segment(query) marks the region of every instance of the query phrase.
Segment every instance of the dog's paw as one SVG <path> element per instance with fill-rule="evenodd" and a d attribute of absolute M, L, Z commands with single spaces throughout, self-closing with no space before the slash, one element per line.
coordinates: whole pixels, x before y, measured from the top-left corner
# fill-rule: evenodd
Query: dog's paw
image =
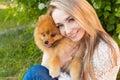
<path fill-rule="evenodd" d="M 50 74 L 53 78 L 58 77 L 59 73 L 60 72 L 55 72 L 55 69 L 53 73 L 53 71 L 50 71 Z"/>

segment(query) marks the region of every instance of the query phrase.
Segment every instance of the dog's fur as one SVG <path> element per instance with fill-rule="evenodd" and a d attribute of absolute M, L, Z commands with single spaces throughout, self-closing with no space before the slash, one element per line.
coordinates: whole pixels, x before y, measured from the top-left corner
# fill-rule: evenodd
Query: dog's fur
<path fill-rule="evenodd" d="M 76 43 L 65 37 L 61 35 L 57 27 L 56 27 L 54 22 L 51 16 L 47 14 L 40 16 L 37 22 L 37 24 L 35 28 L 34 35 L 35 42 L 36 44 L 39 48 L 40 49 L 44 52 L 42 53 L 48 54 L 50 55 L 50 59 L 48 63 L 47 68 L 49 69 L 50 73 L 51 76 L 53 77 L 57 77 L 59 73 L 62 66 L 60 57 L 61 56 L 65 54 L 64 49 L 67 49 L 68 46 L 72 46 L 72 45 L 76 44 Z M 72 80 L 79 80 L 80 78 L 81 65 L 80 61 L 81 55 L 77 55 L 80 53 L 76 53 L 73 58 L 67 66 L 68 67 L 63 69 L 67 69 L 65 71 L 69 70 L 70 72 L 70 73 Z"/>

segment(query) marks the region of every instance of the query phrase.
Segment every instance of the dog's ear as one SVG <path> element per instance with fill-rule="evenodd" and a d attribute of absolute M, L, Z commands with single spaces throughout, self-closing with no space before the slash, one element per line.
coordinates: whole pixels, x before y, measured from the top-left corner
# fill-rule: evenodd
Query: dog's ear
<path fill-rule="evenodd" d="M 45 15 L 40 15 L 38 19 L 38 20 L 42 20 L 40 19 Z"/>
<path fill-rule="evenodd" d="M 38 19 L 37 23 L 40 24 L 44 21 L 45 17 L 45 15 L 40 15 Z"/>
<path fill-rule="evenodd" d="M 38 22 L 44 21 L 42 22 L 47 21 L 52 19 L 52 18 L 49 14 L 45 13 L 47 14 L 40 15 L 38 19 Z"/>
<path fill-rule="evenodd" d="M 43 21 L 41 20 L 45 19 L 46 15 L 45 17 L 45 13 L 44 15 L 40 15 L 38 19 L 38 21 Z"/>
<path fill-rule="evenodd" d="M 52 16 L 50 16 L 50 15 L 46 13 L 46 14 L 41 15 L 39 16 L 39 20 L 42 19 L 47 19 Z"/>

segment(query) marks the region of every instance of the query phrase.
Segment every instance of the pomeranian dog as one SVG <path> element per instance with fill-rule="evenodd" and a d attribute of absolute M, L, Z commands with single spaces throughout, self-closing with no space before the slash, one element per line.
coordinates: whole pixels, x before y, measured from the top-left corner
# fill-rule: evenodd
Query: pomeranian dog
<path fill-rule="evenodd" d="M 81 65 L 81 56 L 79 52 L 78 51 L 73 55 L 75 56 L 70 56 L 73 58 L 68 62 L 70 63 L 64 66 L 66 67 L 62 66 L 62 62 L 61 63 L 62 59 L 60 57 L 64 55 L 65 54 L 64 49 L 68 49 L 68 50 L 70 49 L 66 47 L 74 46 L 77 43 L 75 42 L 74 42 L 67 38 L 61 35 L 59 29 L 56 27 L 54 22 L 52 18 L 49 14 L 45 14 L 41 16 L 40 16 L 37 22 L 37 24 L 35 28 L 34 35 L 35 42 L 39 49 L 43 51 L 43 54 L 47 54 L 51 57 L 50 58 L 47 64 L 47 68 L 49 69 L 50 73 L 50 74 L 52 77 L 56 77 L 59 76 L 59 73 L 61 69 L 61 67 L 63 67 L 64 71 L 69 71 L 70 75 L 72 80 L 78 80 L 80 79 Z"/>

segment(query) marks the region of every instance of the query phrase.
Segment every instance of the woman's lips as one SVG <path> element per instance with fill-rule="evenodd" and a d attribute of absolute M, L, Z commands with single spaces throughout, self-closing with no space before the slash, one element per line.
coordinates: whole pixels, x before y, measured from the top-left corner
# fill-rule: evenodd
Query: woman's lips
<path fill-rule="evenodd" d="M 75 38 L 77 36 L 78 32 L 78 30 L 74 33 L 72 33 L 74 34 L 68 37 L 72 38 Z"/>

